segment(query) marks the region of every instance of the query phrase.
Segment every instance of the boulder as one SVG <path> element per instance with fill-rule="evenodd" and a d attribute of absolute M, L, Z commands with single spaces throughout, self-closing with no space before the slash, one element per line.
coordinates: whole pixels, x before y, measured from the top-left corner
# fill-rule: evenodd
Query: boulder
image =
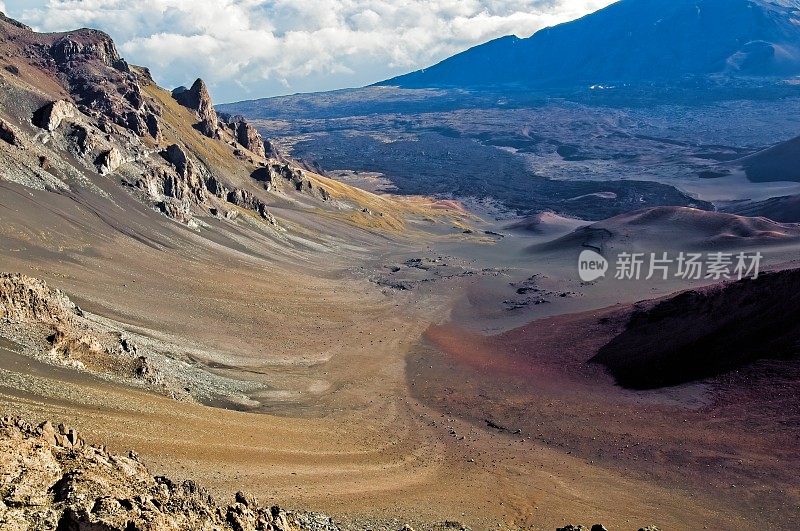
<path fill-rule="evenodd" d="M 97 158 L 96 165 L 100 174 L 105 175 L 112 173 L 124 163 L 123 157 L 119 150 L 113 148 L 104 152 Z"/>
<path fill-rule="evenodd" d="M 0 119 L 0 140 L 12 145 L 19 147 L 21 144 L 20 138 L 10 124 Z"/>
<path fill-rule="evenodd" d="M 65 100 L 58 100 L 45 105 L 34 113 L 33 120 L 34 125 L 48 131 L 53 131 L 57 129 L 64 120 L 68 120 L 76 118 L 79 113 L 78 109 L 72 102 Z"/>

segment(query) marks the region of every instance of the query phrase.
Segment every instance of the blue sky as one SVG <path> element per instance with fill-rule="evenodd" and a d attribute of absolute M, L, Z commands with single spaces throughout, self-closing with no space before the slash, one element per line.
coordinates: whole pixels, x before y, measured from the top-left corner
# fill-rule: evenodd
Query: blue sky
<path fill-rule="evenodd" d="M 149 66 L 159 84 L 171 88 L 204 77 L 217 103 L 299 92 L 309 92 L 364 85 L 430 65 L 464 49 L 502 35 L 515 34 L 524 38 L 538 29 L 578 17 L 610 4 L 613 0 L 140 0 L 0 0 L 0 10 L 40 31 L 60 31 L 83 27 L 99 28 L 111 34 L 124 57 L 134 64 Z"/>

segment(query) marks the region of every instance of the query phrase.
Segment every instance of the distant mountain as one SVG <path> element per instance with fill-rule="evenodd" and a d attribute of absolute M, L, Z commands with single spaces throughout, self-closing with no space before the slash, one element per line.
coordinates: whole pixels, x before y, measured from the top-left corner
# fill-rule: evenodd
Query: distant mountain
<path fill-rule="evenodd" d="M 432 67 L 394 78 L 377 84 L 411 88 L 434 87 L 473 87 L 506 85 L 526 87 L 545 86 L 605 85 L 623 83 L 670 81 L 690 76 L 724 75 L 743 77 L 800 76 L 800 0 L 622 0 L 604 9 L 574 21 L 541 30 L 525 40 L 511 35 L 473 48 L 447 59 Z"/>

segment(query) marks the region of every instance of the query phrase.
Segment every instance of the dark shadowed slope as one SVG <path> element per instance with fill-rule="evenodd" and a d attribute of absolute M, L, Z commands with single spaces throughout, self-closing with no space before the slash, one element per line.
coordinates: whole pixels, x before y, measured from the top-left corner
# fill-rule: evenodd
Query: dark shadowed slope
<path fill-rule="evenodd" d="M 782 223 L 796 223 L 800 222 L 800 195 L 791 195 L 787 196 L 775 197 L 760 201 L 750 201 L 736 204 L 726 208 L 725 211 L 736 214 L 748 216 L 763 216 Z"/>
<path fill-rule="evenodd" d="M 796 0 L 622 0 L 602 10 L 575 21 L 544 29 L 525 39 L 507 36 L 473 48 L 447 59 L 432 67 L 391 79 L 379 84 L 406 87 L 474 86 L 505 85 L 542 86 L 673 80 L 689 75 L 728 74 L 747 76 L 786 76 L 800 74 L 800 26 L 794 21 L 800 17 L 800 3 Z"/>
<path fill-rule="evenodd" d="M 800 312 L 800 270 L 788 270 L 764 275 L 754 280 L 749 279 L 699 290 L 688 291 L 656 303 L 644 303 L 632 315 L 625 331 L 606 344 L 592 360 L 602 364 L 614 375 L 618 383 L 628 388 L 644 389 L 675 385 L 723 373 L 759 359 L 788 359 L 800 355 L 800 326 L 796 318 Z"/>
<path fill-rule="evenodd" d="M 795 181 L 800 181 L 800 136 L 790 140 L 771 147 L 747 157 L 739 161 L 749 180 L 756 182 Z"/>
<path fill-rule="evenodd" d="M 724 165 L 726 171 L 743 172 L 750 181 L 758 183 L 787 182 L 800 182 L 800 137 L 796 137 Z M 742 201 L 726 206 L 722 210 L 734 214 L 749 216 L 763 216 L 776 221 L 786 223 L 800 223 L 800 195 L 795 194 L 770 198 L 758 201 Z"/>

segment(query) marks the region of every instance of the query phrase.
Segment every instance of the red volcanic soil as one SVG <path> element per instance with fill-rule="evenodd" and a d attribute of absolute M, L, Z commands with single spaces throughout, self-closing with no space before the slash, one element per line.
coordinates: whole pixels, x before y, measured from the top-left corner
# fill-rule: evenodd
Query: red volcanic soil
<path fill-rule="evenodd" d="M 485 427 L 551 447 L 624 475 L 686 493 L 710 508 L 767 528 L 781 529 L 800 519 L 800 483 L 795 472 L 800 469 L 800 363 L 797 359 L 756 361 L 721 375 L 680 386 L 642 391 L 623 389 L 598 363 L 589 363 L 600 349 L 627 331 L 634 307 L 621 305 L 604 310 L 542 319 L 503 334 L 485 337 L 450 326 L 435 326 L 426 331 L 426 342 L 408 359 L 407 376 L 414 396 L 450 415 L 459 416 Z"/>

